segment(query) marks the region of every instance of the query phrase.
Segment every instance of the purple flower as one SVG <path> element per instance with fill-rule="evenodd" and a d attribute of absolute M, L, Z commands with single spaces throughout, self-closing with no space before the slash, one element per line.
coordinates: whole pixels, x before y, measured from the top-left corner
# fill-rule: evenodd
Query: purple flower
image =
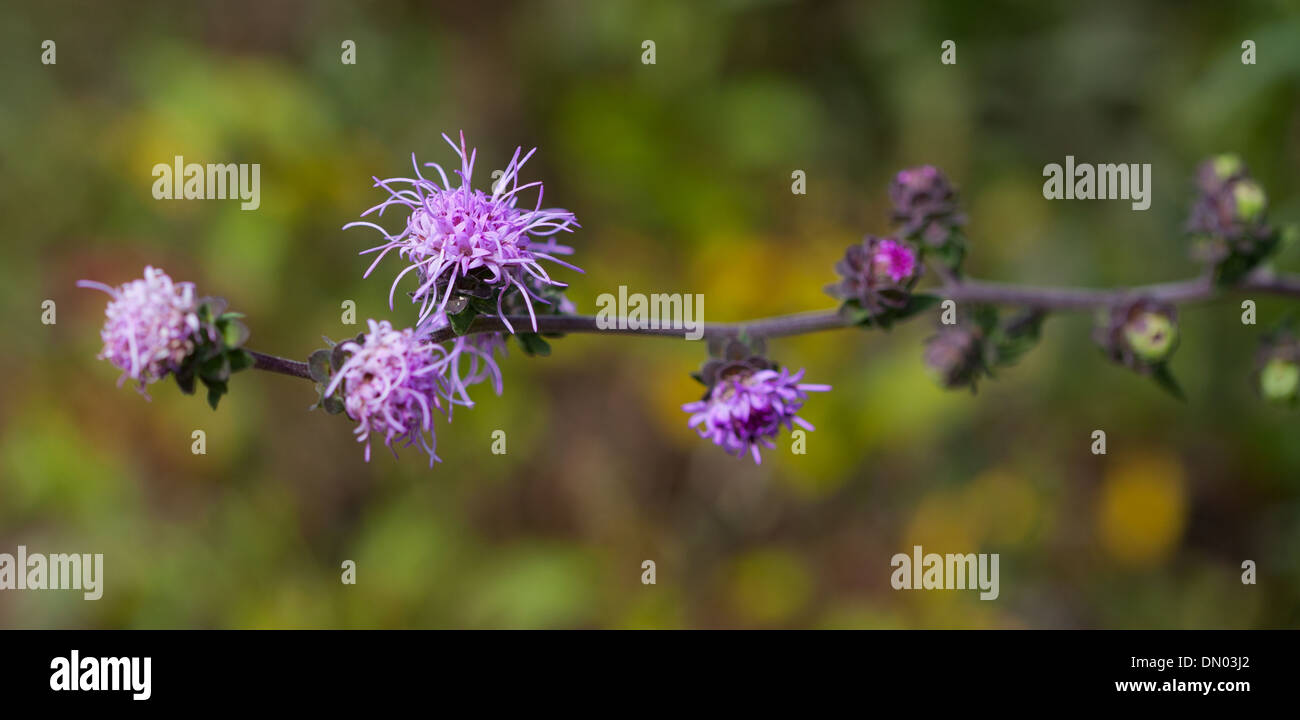
<path fill-rule="evenodd" d="M 854 300 L 873 315 L 880 315 L 891 309 L 903 308 L 907 303 L 911 289 L 919 278 L 922 270 L 915 251 L 907 244 L 893 237 L 879 237 L 868 235 L 863 240 L 848 247 L 842 260 L 836 263 L 835 268 L 842 280 L 825 288 L 827 293 L 842 300 Z"/>
<path fill-rule="evenodd" d="M 682 409 L 691 414 L 687 426 L 696 428 L 701 437 L 709 439 L 729 453 L 739 457 L 746 451 L 750 452 L 756 464 L 761 463 L 760 444 L 768 448 L 776 447 L 771 440 L 777 435 L 781 426 L 792 430 L 794 425 L 812 431 L 814 427 L 797 415 L 807 397 L 807 392 L 831 390 L 830 386 L 800 383 L 804 369 L 792 374 L 786 369 L 755 368 L 750 364 L 736 362 L 720 371 L 716 380 L 702 400 L 683 405 Z"/>
<path fill-rule="evenodd" d="M 342 387 L 344 408 L 350 417 L 359 423 L 355 431 L 359 442 L 366 442 L 365 459 L 369 462 L 371 436 L 378 436 L 396 453 L 392 443 L 404 440 L 406 446 L 418 443 L 430 457 L 430 466 L 439 459 L 435 453 L 436 439 L 433 427 L 434 411 L 450 411 L 449 391 L 443 374 L 455 360 L 444 347 L 421 339 L 412 329 L 394 330 L 389 322 L 368 320 L 370 331 L 360 342 L 350 341 L 341 344 L 341 349 L 349 354 L 324 392 L 327 397 Z"/>
<path fill-rule="evenodd" d="M 139 391 L 144 395 L 144 387 L 178 369 L 195 348 L 195 334 L 199 331 L 200 323 L 196 312 L 199 303 L 192 282 L 174 283 L 164 271 L 146 266 L 143 279 L 132 281 L 115 288 L 96 281 L 80 280 L 76 286 L 101 290 L 112 298 L 105 311 L 107 319 L 101 332 L 104 347 L 98 357 L 109 361 L 124 372 L 118 382 L 119 386 L 128 378 L 137 382 Z"/>
<path fill-rule="evenodd" d="M 894 209 L 894 220 L 903 223 L 901 234 L 905 237 L 919 236 L 931 247 L 943 246 L 949 238 L 951 229 L 965 224 L 965 217 L 959 212 L 955 191 L 947 179 L 939 169 L 929 164 L 903 170 L 897 173 L 890 185 L 889 193 Z"/>
<path fill-rule="evenodd" d="M 879 243 L 871 259 L 872 269 L 877 276 L 883 278 L 887 277 L 890 281 L 896 284 L 904 282 L 915 274 L 917 263 L 916 255 L 910 247 L 891 238 L 886 238 Z"/>
<path fill-rule="evenodd" d="M 519 172 L 536 150 L 519 157 L 523 148 L 518 148 L 490 194 L 470 187 L 477 150 L 468 150 L 462 132 L 459 147 L 444 134 L 444 138 L 461 159 L 460 185 L 452 185 L 443 169 L 435 163 L 424 163 L 437 172 L 440 183 L 424 178 L 412 154 L 416 178 L 374 178 L 376 186 L 389 191 L 390 198 L 362 213 L 363 217 L 377 210 L 379 215 L 392 206 L 404 207 L 409 213 L 401 233 L 392 234 L 372 222 L 350 222 L 344 229 L 361 224 L 384 232 L 385 242 L 361 253 L 380 252 L 364 275 L 369 276 L 384 256 L 394 249 L 410 264 L 398 274 L 390 291 L 390 308 L 400 279 L 415 270 L 418 286 L 410 297 L 420 304 L 419 321 L 444 310 L 453 297 L 496 299 L 498 315 L 504 320 L 502 305 L 508 294 L 519 293 L 537 330 L 533 301 L 548 302 L 535 291 L 533 285 L 566 286 L 552 279 L 540 263 L 544 260 L 581 272 L 578 268 L 554 257 L 573 253 L 571 248 L 557 244 L 552 235 L 578 227 L 574 215 L 563 209 L 542 209 L 543 183 L 519 184 Z M 520 192 L 537 187 L 537 203 L 532 210 L 516 207 Z"/>
<path fill-rule="evenodd" d="M 498 397 L 503 392 L 503 376 L 495 358 L 496 353 L 506 354 L 506 342 L 504 333 L 493 332 L 458 336 L 449 341 L 449 348 L 445 350 L 447 359 L 444 377 L 449 400 L 472 408 L 473 403 L 468 394 L 468 387 L 489 380 Z M 415 330 L 418 337 L 427 338 L 433 333 L 446 328 L 450 324 L 444 311 L 431 316 Z"/>

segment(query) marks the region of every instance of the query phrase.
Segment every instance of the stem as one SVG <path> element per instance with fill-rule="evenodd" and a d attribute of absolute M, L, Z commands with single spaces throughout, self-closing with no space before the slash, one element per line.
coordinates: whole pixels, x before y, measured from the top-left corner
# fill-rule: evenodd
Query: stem
<path fill-rule="evenodd" d="M 247 350 L 255 359 L 253 367 L 257 369 L 311 380 L 311 377 L 307 363 L 292 360 L 255 351 Z"/>
<path fill-rule="evenodd" d="M 1145 297 L 1174 304 L 1209 301 L 1217 297 L 1224 290 L 1216 286 L 1209 274 L 1183 281 L 1107 289 L 1025 286 L 947 277 L 943 285 L 932 290 L 935 294 L 954 301 L 1025 307 L 1033 311 L 1083 311 L 1113 306 L 1130 299 Z M 728 323 L 710 323 L 703 326 L 704 338 L 735 337 L 743 331 L 751 336 L 769 338 L 792 336 L 848 327 L 850 323 L 835 308 Z M 554 315 L 537 317 L 537 333 L 582 333 L 672 337 L 683 338 L 684 329 L 637 329 L 601 328 L 593 315 Z M 1300 274 L 1276 274 L 1270 268 L 1258 268 L 1227 291 L 1238 293 L 1256 293 L 1300 297 Z M 311 379 L 306 363 L 250 351 L 256 359 L 255 368 L 292 376 Z M 479 315 L 466 334 L 509 331 L 500 317 Z M 508 316 L 509 323 L 518 331 L 532 330 L 532 319 L 526 316 Z M 429 338 L 434 342 L 444 342 L 457 336 L 449 326 L 434 333 Z"/>
<path fill-rule="evenodd" d="M 703 326 L 703 338 L 737 336 L 743 329 L 756 336 L 779 337 L 803 334 L 846 327 L 846 322 L 834 309 L 763 318 L 735 323 L 708 323 Z M 606 328 L 599 327 L 597 316 L 587 315 L 537 316 L 537 333 L 583 333 L 651 336 L 683 338 L 687 331 L 681 328 L 637 329 L 612 327 Z M 500 317 L 480 315 L 471 324 L 466 334 L 493 332 L 509 332 Z M 506 316 L 516 331 L 531 332 L 532 320 L 527 316 Z M 430 334 L 430 339 L 437 343 L 449 340 L 457 336 L 449 327 Z"/>
<path fill-rule="evenodd" d="M 1215 286 L 1209 275 L 1183 281 L 1109 289 L 1022 286 L 974 280 L 952 279 L 932 291 L 939 296 L 959 302 L 1017 306 L 1043 311 L 1081 311 L 1112 306 L 1133 298 L 1145 297 L 1174 304 L 1206 301 L 1216 298 L 1222 289 Z M 850 323 L 841 317 L 835 308 L 733 323 L 711 323 L 704 326 L 704 337 L 733 337 L 744 331 L 753 336 L 782 337 L 847 327 Z M 539 316 L 537 320 L 538 332 L 621 334 L 682 337 L 685 331 L 681 329 L 602 329 L 597 324 L 595 315 L 567 315 L 563 316 Z M 1229 290 L 1239 293 L 1254 292 L 1300 297 L 1300 275 L 1278 275 L 1267 269 L 1258 269 Z M 500 317 L 479 316 L 470 326 L 468 334 L 507 331 Z M 511 316 L 507 318 L 516 329 L 531 328 L 531 319 L 526 316 Z M 445 328 L 431 335 L 434 341 L 441 342 L 456 337 L 453 330 Z"/>

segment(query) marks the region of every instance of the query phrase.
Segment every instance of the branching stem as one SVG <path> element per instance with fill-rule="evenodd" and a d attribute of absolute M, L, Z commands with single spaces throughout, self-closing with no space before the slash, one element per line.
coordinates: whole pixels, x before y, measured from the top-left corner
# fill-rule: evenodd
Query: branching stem
<path fill-rule="evenodd" d="M 962 303 L 977 303 L 1020 307 L 1042 311 L 1084 311 L 1112 306 L 1133 298 L 1145 297 L 1173 304 L 1197 303 L 1214 299 L 1226 290 L 1216 287 L 1208 274 L 1184 281 L 1108 289 L 1026 286 L 967 279 L 948 278 L 946 283 L 929 292 Z M 703 330 L 705 338 L 738 336 L 742 331 L 752 336 L 768 338 L 785 337 L 848 327 L 850 323 L 835 308 L 728 323 L 707 323 Z M 601 328 L 593 315 L 554 315 L 537 317 L 538 333 L 586 333 L 672 337 L 683 338 L 683 329 L 633 329 Z M 1229 290 L 1238 294 L 1253 293 L 1300 297 L 1300 275 L 1276 273 L 1267 268 L 1259 268 Z M 252 351 L 256 369 L 310 379 L 306 363 Z M 505 325 L 499 317 L 480 315 L 470 326 L 468 334 L 506 331 Z M 508 321 L 517 329 L 531 327 L 531 319 L 526 316 L 511 316 Z M 443 342 L 456 337 L 449 327 L 432 334 L 432 341 Z"/>

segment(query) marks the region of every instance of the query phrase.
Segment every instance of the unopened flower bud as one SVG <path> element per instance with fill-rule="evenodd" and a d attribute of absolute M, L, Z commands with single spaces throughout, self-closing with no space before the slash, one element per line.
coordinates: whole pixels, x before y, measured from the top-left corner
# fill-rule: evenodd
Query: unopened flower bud
<path fill-rule="evenodd" d="M 1265 399 L 1271 402 L 1290 404 L 1300 398 L 1300 340 L 1295 336 L 1289 322 L 1263 338 L 1256 359 L 1256 372 L 1255 379 L 1259 393 Z"/>
<path fill-rule="evenodd" d="M 974 388 L 980 372 L 983 368 L 983 343 L 978 331 L 965 325 L 943 326 L 938 333 L 927 340 L 924 355 L 924 363 L 929 373 L 940 386 L 950 389 L 968 386 Z"/>
<path fill-rule="evenodd" d="M 955 190 L 941 171 L 934 166 L 925 165 L 903 170 L 897 173 L 890 185 L 889 192 L 894 209 L 894 220 L 903 223 L 899 233 L 905 237 L 919 236 L 927 245 L 934 247 L 942 246 L 948 241 L 952 229 L 965 224 L 965 219 L 958 209 Z"/>
<path fill-rule="evenodd" d="M 1250 223 L 1260 219 L 1266 206 L 1266 194 L 1260 185 L 1252 180 L 1247 179 L 1236 183 L 1233 188 L 1233 197 L 1235 205 L 1235 218 L 1241 222 Z"/>
<path fill-rule="evenodd" d="M 1124 338 L 1134 353 L 1147 362 L 1159 362 L 1167 358 L 1175 347 L 1178 335 L 1177 326 L 1171 317 L 1158 311 L 1144 311 L 1128 321 L 1124 327 Z"/>
<path fill-rule="evenodd" d="M 1171 305 L 1148 299 L 1137 299 L 1113 308 L 1104 316 L 1094 332 L 1095 340 L 1112 360 L 1144 374 L 1171 356 L 1178 342 L 1178 331 L 1175 308 Z"/>
<path fill-rule="evenodd" d="M 892 237 L 879 237 L 867 235 L 861 243 L 856 243 L 848 248 L 843 259 L 836 263 L 835 269 L 842 277 L 841 282 L 826 287 L 827 293 L 842 300 L 856 300 L 862 308 L 874 315 L 905 306 L 912 287 L 920 277 L 922 269 L 915 250 L 906 243 Z"/>
<path fill-rule="evenodd" d="M 1204 167 L 1209 172 L 1202 180 L 1213 180 L 1212 187 L 1217 187 L 1236 176 L 1243 174 L 1245 170 L 1241 157 L 1235 154 L 1227 153 L 1213 157 Z"/>
<path fill-rule="evenodd" d="M 1192 207 L 1186 228 L 1197 237 L 1193 250 L 1194 257 L 1221 269 L 1220 280 L 1232 281 L 1264 259 L 1276 245 L 1277 233 L 1266 223 L 1267 197 L 1261 185 L 1250 177 L 1240 158 L 1234 155 L 1221 155 L 1201 163 L 1197 176 L 1200 193 Z"/>
<path fill-rule="evenodd" d="M 1259 373 L 1259 391 L 1264 398 L 1272 402 L 1287 403 L 1294 401 L 1297 397 L 1297 391 L 1300 387 L 1300 364 L 1282 357 L 1272 357 Z"/>

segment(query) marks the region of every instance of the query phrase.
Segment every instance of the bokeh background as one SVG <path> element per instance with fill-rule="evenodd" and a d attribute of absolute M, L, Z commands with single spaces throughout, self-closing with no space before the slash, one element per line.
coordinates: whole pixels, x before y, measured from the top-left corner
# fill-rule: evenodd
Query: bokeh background
<path fill-rule="evenodd" d="M 354 299 L 360 316 L 408 322 L 413 311 L 385 303 L 396 259 L 362 281 L 373 231 L 339 228 L 381 197 L 368 179 L 406 173 L 412 152 L 445 164 L 452 156 L 438 134 L 464 129 L 486 169 L 503 165 L 516 145 L 541 148 L 524 175 L 545 181 L 547 202 L 575 210 L 584 228 L 571 239 L 586 275 L 563 274 L 581 311 L 622 283 L 634 291 L 704 293 L 707 319 L 725 321 L 830 306 L 822 290 L 846 244 L 887 227 L 886 182 L 899 167 L 934 162 L 958 184 L 970 216 L 970 273 L 994 280 L 1103 286 L 1180 279 L 1196 272 L 1182 234 L 1195 163 L 1214 152 L 1239 151 L 1270 193 L 1275 221 L 1300 219 L 1300 14 L 1295 3 L 763 2 L 318 3 L 241 1 L 214 3 L 13 3 L 0 26 L 0 300 L 7 327 L 0 366 L 0 551 L 105 553 L 105 596 L 89 603 L 74 592 L 0 592 L 0 627 L 209 628 L 498 627 L 1213 628 L 1292 627 L 1300 623 L 1300 424 L 1297 414 L 1261 404 L 1248 383 L 1256 336 L 1296 302 L 1259 296 L 1260 327 L 1243 327 L 1236 298 L 1183 310 L 1184 339 L 1173 363 L 1190 399 L 1183 405 L 1099 356 L 1083 314 L 1050 318 L 1041 347 L 974 396 L 933 386 L 919 360 L 931 318 L 883 332 L 839 332 L 773 342 L 773 356 L 836 388 L 808 402 L 808 454 L 791 455 L 787 439 L 759 466 L 727 456 L 688 430 L 680 406 L 701 393 L 688 375 L 705 357 L 698 342 L 574 336 L 555 342 L 551 358 L 508 357 L 503 397 L 479 389 L 477 406 L 438 429 L 442 464 L 432 469 L 413 451 L 363 462 L 347 419 L 305 410 L 315 397 L 309 383 L 261 372 L 238 375 L 219 413 L 161 383 L 147 403 L 95 357 L 105 297 L 73 287 L 80 277 L 121 284 L 152 263 L 247 312 L 254 349 L 297 357 L 360 328 L 341 324 L 341 302 Z M 889 557 L 917 544 L 932 552 L 1000 552 L 1001 598 L 981 603 L 972 592 L 894 592 Z M 1153 163 L 1152 209 L 1134 213 L 1126 202 L 1044 201 L 1041 169 L 1070 153 L 1081 161 Z M 154 201 L 151 167 L 178 154 L 188 161 L 261 163 L 262 208 L 242 213 L 236 201 Z M 1092 430 L 1108 432 L 1108 455 L 1090 454 Z M 508 454 L 489 453 L 494 429 L 507 431 Z M 57 41 L 57 65 L 39 63 L 44 39 Z M 207 432 L 207 455 L 191 455 L 192 430 Z M 345 559 L 358 563 L 356 586 L 339 583 Z M 657 561 L 657 585 L 640 583 L 643 560 Z M 1258 585 L 1242 585 L 1240 564 L 1258 563 Z M 1242 40 L 1257 42 L 1257 65 L 1241 64 Z M 39 322 L 44 299 L 57 301 L 57 324 Z M 957 42 L 957 65 L 939 63 L 945 39 Z M 793 170 L 807 172 L 807 195 L 790 193 Z M 357 64 L 340 63 L 342 41 L 356 41 Z M 656 42 L 656 64 L 641 63 L 643 40 Z M 1300 268 L 1293 247 L 1277 263 Z"/>

